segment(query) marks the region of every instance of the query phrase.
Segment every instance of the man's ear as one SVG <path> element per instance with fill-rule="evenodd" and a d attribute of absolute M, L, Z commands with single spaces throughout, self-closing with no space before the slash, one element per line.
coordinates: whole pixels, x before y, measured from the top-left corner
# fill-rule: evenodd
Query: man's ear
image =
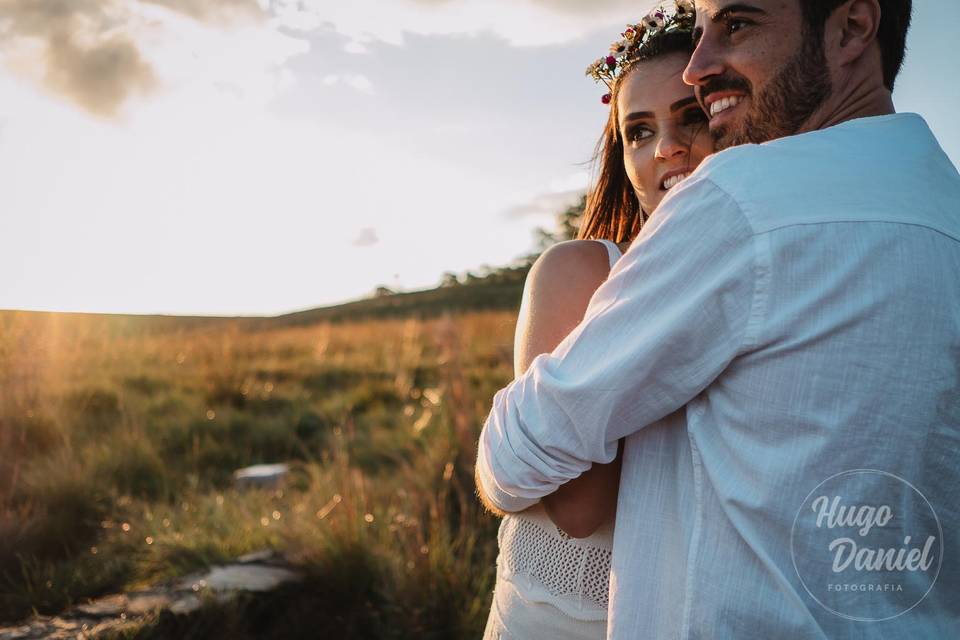
<path fill-rule="evenodd" d="M 849 0 L 839 6 L 827 20 L 825 44 L 830 56 L 834 58 L 837 65 L 843 67 L 857 62 L 871 47 L 879 49 L 877 37 L 881 19 L 881 9 L 878 0 Z"/>

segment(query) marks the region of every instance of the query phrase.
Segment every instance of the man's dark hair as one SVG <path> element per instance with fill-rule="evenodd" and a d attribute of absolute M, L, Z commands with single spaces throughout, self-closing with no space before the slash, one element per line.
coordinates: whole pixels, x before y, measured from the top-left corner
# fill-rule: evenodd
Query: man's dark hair
<path fill-rule="evenodd" d="M 905 54 L 907 33 L 911 22 L 912 0 L 879 0 L 881 11 L 881 20 L 878 31 L 878 39 L 882 54 L 884 85 L 892 92 L 898 74 L 902 66 Z M 804 21 L 810 35 L 822 39 L 826 20 L 845 0 L 801 0 L 801 4 Z"/>

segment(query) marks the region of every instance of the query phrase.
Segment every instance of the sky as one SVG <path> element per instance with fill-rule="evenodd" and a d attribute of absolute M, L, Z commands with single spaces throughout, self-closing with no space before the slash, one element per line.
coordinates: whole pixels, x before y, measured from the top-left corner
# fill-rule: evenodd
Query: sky
<path fill-rule="evenodd" d="M 51 0 L 0 0 L 0 273 L 0 309 L 208 315 L 272 315 L 365 297 L 379 285 L 410 291 L 436 285 L 443 274 L 503 265 L 535 250 L 534 229 L 553 226 L 556 213 L 575 201 L 589 183 L 589 161 L 606 117 L 600 90 L 583 72 L 651 2 L 615 0 Z M 919 0 L 916 4 L 908 56 L 894 96 L 897 110 L 922 113 L 955 164 L 960 163 L 960 127 L 956 115 L 960 58 L 951 51 L 954 0 Z"/>

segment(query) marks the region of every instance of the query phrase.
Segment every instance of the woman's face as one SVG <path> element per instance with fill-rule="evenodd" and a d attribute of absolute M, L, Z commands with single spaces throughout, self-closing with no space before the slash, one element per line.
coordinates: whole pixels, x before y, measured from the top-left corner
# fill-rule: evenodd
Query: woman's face
<path fill-rule="evenodd" d="M 695 99 L 693 88 L 683 83 L 682 74 L 688 61 L 688 55 L 676 53 L 641 62 L 629 73 L 620 86 L 617 103 L 619 132 L 624 143 L 624 164 L 627 175 L 644 211 L 650 216 L 670 189 L 691 173 L 713 150 L 706 117 Z"/>

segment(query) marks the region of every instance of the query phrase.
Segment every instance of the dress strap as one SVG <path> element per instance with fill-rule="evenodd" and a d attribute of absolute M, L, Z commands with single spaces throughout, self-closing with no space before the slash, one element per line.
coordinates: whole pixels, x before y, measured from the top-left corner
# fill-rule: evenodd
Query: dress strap
<path fill-rule="evenodd" d="M 610 239 L 594 239 L 595 241 L 600 242 L 606 246 L 608 251 L 610 262 L 610 267 L 612 268 L 619 258 L 623 255 L 618 245 Z"/>

